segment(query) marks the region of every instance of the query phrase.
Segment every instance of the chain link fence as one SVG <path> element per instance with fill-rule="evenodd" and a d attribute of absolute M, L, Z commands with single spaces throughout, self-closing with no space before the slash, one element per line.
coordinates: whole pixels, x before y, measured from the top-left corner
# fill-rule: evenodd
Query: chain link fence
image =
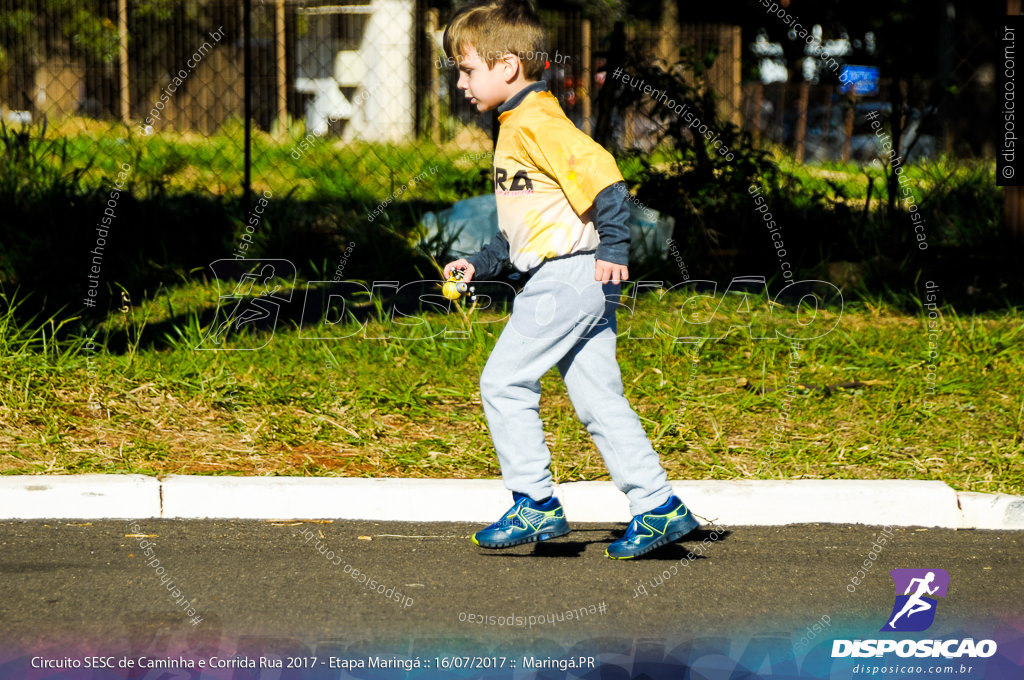
<path fill-rule="evenodd" d="M 261 166 L 268 151 L 280 147 L 297 161 L 318 145 L 331 149 L 338 173 L 362 173 L 375 164 L 373 150 L 392 145 L 416 145 L 418 160 L 409 168 L 376 168 L 386 185 L 433 160 L 447 143 L 475 152 L 489 148 L 494 120 L 478 115 L 455 87 L 457 73 L 443 66 L 439 38 L 452 9 L 430 7 L 412 0 L 356 0 L 342 4 L 328 0 L 211 0 L 175 2 L 160 0 L 88 0 L 74 4 L 52 0 L 1 0 L 0 5 L 0 105 L 6 124 L 79 121 L 78 130 L 91 121 L 120 121 L 139 136 L 178 141 L 224 136 L 228 143 L 211 145 L 206 160 L 218 166 L 249 164 L 253 186 L 270 183 L 278 174 Z M 583 78 L 595 80 L 589 20 L 584 28 L 578 13 L 544 13 L 558 47 L 549 74 L 552 89 L 577 123 L 592 116 Z M 145 153 L 166 153 L 170 145 L 149 144 Z M 243 187 L 230 182 L 222 190 L 234 193 Z"/>
<path fill-rule="evenodd" d="M 480 116 L 456 88 L 457 70 L 446 67 L 440 48 L 442 31 L 453 10 L 410 0 L 355 0 L 341 5 L 335 0 L 191 0 L 88 0 L 74 4 L 52 0 L 0 0 L 0 108 L 7 124 L 76 121 L 71 131 L 90 127 L 89 121 L 120 121 L 144 142 L 143 155 L 167 155 L 164 165 L 219 193 L 236 193 L 251 184 L 253 190 L 285 191 L 324 184 L 325 167 L 331 166 L 328 193 L 347 175 L 369 181 L 374 194 L 386 193 L 442 156 L 489 151 L 496 128 L 494 116 Z M 707 81 L 722 96 L 724 112 L 738 122 L 740 31 L 728 26 L 693 27 L 664 31 L 650 25 L 640 30 L 578 9 L 541 12 L 550 34 L 549 66 L 544 78 L 570 118 L 585 131 L 617 149 L 643 145 L 651 128 L 642 111 L 619 113 L 612 98 L 602 95 L 609 58 L 624 60 L 629 45 L 655 45 L 647 54 L 672 63 L 682 42 L 721 53 Z M 322 158 L 312 169 L 281 172 L 282 149 L 295 161 L 306 162 L 315 148 Z M 209 144 L 193 158 L 175 158 L 175 143 L 203 141 Z M 394 146 L 409 147 L 399 158 L 379 152 Z"/>
<path fill-rule="evenodd" d="M 444 66 L 439 39 L 453 8 L 409 0 L 195 0 L 177 3 L 166 0 L 0 0 L 0 105 L 7 124 L 75 119 L 123 122 L 141 136 L 186 139 L 223 135 L 228 141 L 209 152 L 214 166 L 243 166 L 242 182 L 226 181 L 221 191 L 241 191 L 242 185 L 309 184 L 313 173 L 286 176 L 265 166 L 278 162 L 267 154 L 278 147 L 298 161 L 318 144 L 328 149 L 337 174 L 377 175 L 382 190 L 427 166 L 446 150 L 487 151 L 494 132 L 494 118 L 477 115 L 455 87 L 457 72 Z M 567 114 L 582 129 L 617 149 L 646 146 L 657 126 L 642 105 L 619 111 L 612 97 L 601 94 L 612 63 L 628 67 L 638 59 L 674 64 L 682 45 L 714 58 L 702 78 L 719 98 L 719 115 L 763 139 L 792 149 L 799 158 L 822 160 L 849 157 L 852 132 L 845 117 L 850 106 L 834 83 L 742 82 L 741 63 L 755 55 L 738 25 L 681 25 L 679 16 L 663 17 L 662 23 L 617 24 L 599 13 L 572 8 L 541 13 L 550 33 L 551 55 L 545 77 Z M 973 49 L 964 31 L 950 35 L 947 70 L 954 86 L 983 97 L 976 78 L 985 56 Z M 932 136 L 930 152 L 954 150 L 956 139 L 972 130 L 961 96 L 946 111 L 953 114 Z M 381 167 L 373 151 L 392 145 L 414 145 L 407 167 Z M 878 99 L 886 101 L 889 82 L 883 79 Z M 151 144 L 145 152 L 158 153 L 167 148 Z M 914 84 L 929 91 L 934 82 Z"/>
<path fill-rule="evenodd" d="M 133 199 L 169 191 L 194 197 L 173 207 L 181 214 L 155 217 L 168 211 L 156 202 L 139 207 L 141 219 L 179 233 L 173 246 L 157 238 L 132 245 L 133 254 L 180 249 L 174 272 L 196 266 L 187 258 L 224 256 L 226 243 L 236 248 L 260 198 L 273 198 L 256 253 L 293 254 L 296 243 L 306 243 L 303 259 L 378 239 L 381 226 L 397 227 L 404 239 L 425 214 L 472 195 L 490 193 L 490 152 L 496 130 L 496 116 L 478 114 L 456 87 L 457 71 L 447 67 L 440 48 L 442 31 L 455 8 L 446 0 L 0 0 L 0 116 L 9 130 L 46 125 L 54 156 L 72 158 L 62 172 L 88 178 L 88 190 L 105 190 L 126 166 Z M 627 175 L 638 167 L 622 151 L 656 162 L 659 138 L 684 147 L 707 127 L 708 146 L 721 134 L 731 148 L 746 143 L 735 131 L 749 132 L 757 145 L 786 147 L 799 159 L 826 161 L 877 156 L 879 146 L 866 120 L 870 109 L 890 117 L 893 86 L 906 88 L 906 140 L 922 158 L 950 151 L 985 155 L 985 127 L 974 124 L 979 103 L 994 102 L 991 50 L 975 48 L 987 24 L 980 20 L 947 25 L 933 79 L 879 80 L 877 94 L 853 100 L 819 64 L 813 78 L 788 52 L 785 81 L 762 83 L 774 43 L 764 42 L 760 26 L 776 20 L 751 9 L 732 23 L 687 24 L 676 3 L 664 2 L 660 8 L 625 5 L 619 14 L 579 3 L 540 10 L 549 35 L 547 82 L 571 121 L 617 154 Z M 703 223 L 706 210 L 687 204 L 691 186 L 678 197 L 655 186 L 636 190 L 641 202 L 676 218 L 677 233 Z M 87 217 L 70 209 L 46 222 L 55 235 Z M 36 203 L 9 201 L 31 219 L 56 201 L 47 197 Z M 394 247 L 368 259 L 364 244 L 353 267 L 372 261 L 392 265 Z M 218 226 L 216 234 L 191 234 L 192 216 Z M 30 263 L 9 280 L 23 282 L 39 268 Z M 922 100 L 941 107 L 937 125 L 935 111 L 913 106 Z M 646 13 L 644 20 L 622 21 L 633 10 Z M 11 219 L 0 225 L 14 235 L 21 228 Z M 699 106 L 702 119 L 683 119 Z M 670 87 L 649 91 L 656 80 Z M 140 277 L 153 267 L 139 264 Z"/>

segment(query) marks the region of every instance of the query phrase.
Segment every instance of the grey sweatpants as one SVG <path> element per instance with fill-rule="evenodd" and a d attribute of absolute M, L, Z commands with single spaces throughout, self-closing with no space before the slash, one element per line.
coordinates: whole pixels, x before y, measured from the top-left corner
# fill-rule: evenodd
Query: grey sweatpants
<path fill-rule="evenodd" d="M 591 434 L 617 488 L 627 495 L 633 515 L 644 513 L 664 503 L 673 493 L 661 464 L 637 416 L 624 396 L 620 369 L 616 359 L 616 305 L 605 297 L 618 295 L 622 286 L 595 282 L 595 258 L 593 252 L 547 261 L 537 270 L 514 301 L 513 311 L 487 362 L 480 379 L 482 401 L 506 487 L 538 501 L 552 495 L 551 459 L 539 415 L 540 379 L 553 365 L 558 367 L 578 416 Z"/>

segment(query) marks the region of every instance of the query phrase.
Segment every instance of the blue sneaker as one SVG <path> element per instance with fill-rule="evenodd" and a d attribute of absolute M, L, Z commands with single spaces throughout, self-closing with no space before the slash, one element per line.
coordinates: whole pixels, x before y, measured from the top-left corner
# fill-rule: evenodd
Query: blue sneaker
<path fill-rule="evenodd" d="M 553 497 L 544 503 L 538 503 L 526 496 L 514 493 L 515 503 L 500 520 L 473 535 L 472 542 L 480 547 L 496 549 L 545 540 L 567 535 L 571 530 L 564 516 L 564 509 L 560 502 Z"/>
<path fill-rule="evenodd" d="M 606 555 L 613 559 L 629 559 L 642 555 L 668 543 L 676 541 L 698 528 L 699 524 L 679 498 L 673 495 L 665 504 L 646 513 L 634 516 L 623 538 L 611 543 L 606 550 Z"/>

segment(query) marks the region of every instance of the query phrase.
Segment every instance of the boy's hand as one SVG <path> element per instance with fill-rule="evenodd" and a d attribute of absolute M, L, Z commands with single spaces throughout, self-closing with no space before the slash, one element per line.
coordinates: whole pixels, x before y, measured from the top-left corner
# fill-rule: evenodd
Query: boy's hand
<path fill-rule="evenodd" d="M 629 280 L 628 266 L 617 264 L 602 260 L 596 260 L 595 280 L 604 284 L 610 281 L 615 284 Z"/>
<path fill-rule="evenodd" d="M 463 269 L 463 281 L 467 282 L 471 281 L 475 272 L 475 267 L 465 259 L 461 258 L 445 265 L 443 272 L 445 280 L 446 279 L 450 278 L 452 270 L 459 269 Z"/>

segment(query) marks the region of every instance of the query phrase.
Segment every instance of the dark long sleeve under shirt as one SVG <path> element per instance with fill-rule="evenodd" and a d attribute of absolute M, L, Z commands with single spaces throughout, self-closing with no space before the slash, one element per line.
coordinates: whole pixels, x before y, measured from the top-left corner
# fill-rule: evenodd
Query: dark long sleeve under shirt
<path fill-rule="evenodd" d="M 594 200 L 593 217 L 600 239 L 600 244 L 595 253 L 596 259 L 627 266 L 629 253 L 630 235 L 628 224 L 629 212 L 626 196 L 627 191 L 624 182 L 617 182 L 601 191 Z M 466 258 L 475 269 L 474 278 L 481 280 L 492 278 L 500 273 L 509 258 L 509 245 L 503 234 L 499 231 L 488 245 L 475 254 Z"/>

